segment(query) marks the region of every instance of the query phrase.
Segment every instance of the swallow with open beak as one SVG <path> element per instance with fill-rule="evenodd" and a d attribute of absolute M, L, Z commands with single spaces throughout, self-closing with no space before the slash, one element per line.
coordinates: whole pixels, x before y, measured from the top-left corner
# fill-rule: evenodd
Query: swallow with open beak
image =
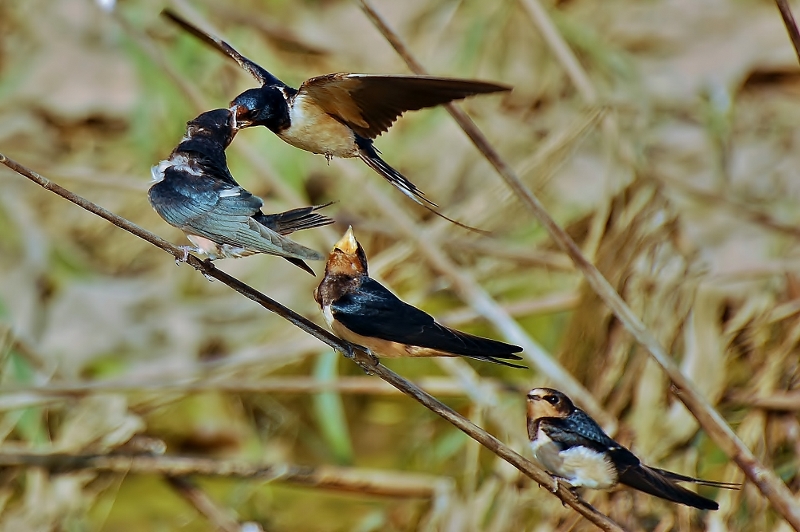
<path fill-rule="evenodd" d="M 718 503 L 679 486 L 676 482 L 686 482 L 726 489 L 739 489 L 741 485 L 703 480 L 644 465 L 632 452 L 609 437 L 591 417 L 575 406 L 569 398 L 560 391 L 547 388 L 536 388 L 527 393 L 527 430 L 534 456 L 550 473 L 567 481 L 571 486 L 598 489 L 608 489 L 620 483 L 652 495 L 671 501 L 700 509 L 718 510 Z"/>
<path fill-rule="evenodd" d="M 440 214 L 436 207 L 412 182 L 380 158 L 378 150 L 373 146 L 373 139 L 389 129 L 395 120 L 405 112 L 435 106 L 475 95 L 509 91 L 510 87 L 483 81 L 424 76 L 335 73 L 309 78 L 297 89 L 288 86 L 262 67 L 245 57 L 224 41 L 207 34 L 166 8 L 162 14 L 190 33 L 234 60 L 261 84 L 260 88 L 247 90 L 230 102 L 238 127 L 265 126 L 285 142 L 304 150 L 330 158 L 358 158 L 413 200 L 439 216 L 468 229 L 475 229 Z"/>
<path fill-rule="evenodd" d="M 369 277 L 365 252 L 355 238 L 351 227 L 335 245 L 328 258 L 324 278 L 314 292 L 315 299 L 320 306 L 325 320 L 334 333 L 342 339 L 366 348 L 375 356 L 398 357 L 462 356 L 518 368 L 526 368 L 505 360 L 522 360 L 516 353 L 522 351 L 520 347 L 454 330 L 437 323 L 432 316 L 402 301 L 379 283 Z"/>
<path fill-rule="evenodd" d="M 333 220 L 314 212 L 325 206 L 306 207 L 275 214 L 264 214 L 261 210 L 262 200 L 241 187 L 232 176 L 227 166 L 225 151 L 237 132 L 230 109 L 218 109 L 203 113 L 187 123 L 186 135 L 167 159 L 152 167 L 152 175 L 155 182 L 148 191 L 148 198 L 153 208 L 166 222 L 184 231 L 195 248 L 184 248 L 185 252 L 194 251 L 207 256 L 211 260 L 230 257 L 241 257 L 257 253 L 265 253 L 283 257 L 313 275 L 315 274 L 303 260 L 324 260 L 324 255 L 291 240 L 285 236 L 295 231 L 331 224 Z"/>

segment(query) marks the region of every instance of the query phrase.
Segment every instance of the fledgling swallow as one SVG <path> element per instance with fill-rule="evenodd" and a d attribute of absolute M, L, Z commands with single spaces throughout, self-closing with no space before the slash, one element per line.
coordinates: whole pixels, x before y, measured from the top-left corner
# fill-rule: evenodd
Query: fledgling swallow
<path fill-rule="evenodd" d="M 343 237 L 335 244 L 327 260 L 324 278 L 314 292 L 314 298 L 320 306 L 325 320 L 335 334 L 346 341 L 365 347 L 376 356 L 399 357 L 462 356 L 518 368 L 526 367 L 510 363 L 505 360 L 522 360 L 516 353 L 523 351 L 520 347 L 454 330 L 437 323 L 432 316 L 402 301 L 379 283 L 369 277 L 365 252 L 354 236 L 351 226 Z"/>
<path fill-rule="evenodd" d="M 203 113 L 187 123 L 186 135 L 167 159 L 152 167 L 152 175 L 155 182 L 148 191 L 148 198 L 153 208 L 166 222 L 184 231 L 196 248 L 186 248 L 186 254 L 190 250 L 206 255 L 211 260 L 230 257 L 241 257 L 257 253 L 265 253 L 283 257 L 313 275 L 315 274 L 303 260 L 324 260 L 324 255 L 291 240 L 285 236 L 295 231 L 331 224 L 334 220 L 314 212 L 325 206 L 304 207 L 276 214 L 264 214 L 261 210 L 262 200 L 241 187 L 232 176 L 227 166 L 225 151 L 237 133 L 230 109 L 218 109 Z"/>
<path fill-rule="evenodd" d="M 483 81 L 423 76 L 334 73 L 311 78 L 302 83 L 299 90 L 288 86 L 265 69 L 242 55 L 226 42 L 202 31 L 168 9 L 161 13 L 191 34 L 230 57 L 261 84 L 260 88 L 247 90 L 230 102 L 238 128 L 264 125 L 288 144 L 328 158 L 359 158 L 411 199 L 440 216 L 462 227 L 474 229 L 441 214 L 436 207 L 412 182 L 380 158 L 379 152 L 373 145 L 373 139 L 389 129 L 393 122 L 405 112 L 431 107 L 472 96 L 511 90 L 508 86 Z"/>
<path fill-rule="evenodd" d="M 648 466 L 642 463 L 632 452 L 609 437 L 591 417 L 575 406 L 569 398 L 561 392 L 550 388 L 536 388 L 527 393 L 527 430 L 534 456 L 551 474 L 565 480 L 574 487 L 584 487 L 596 489 L 608 489 L 620 483 L 652 495 L 674 502 L 701 509 L 718 510 L 718 503 L 679 486 L 676 481 L 729 489 L 739 489 L 741 485 L 703 480 Z"/>

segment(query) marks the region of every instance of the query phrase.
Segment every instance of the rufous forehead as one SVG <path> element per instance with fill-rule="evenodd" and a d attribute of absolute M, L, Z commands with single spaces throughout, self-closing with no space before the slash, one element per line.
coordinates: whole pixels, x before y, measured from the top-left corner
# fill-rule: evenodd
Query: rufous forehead
<path fill-rule="evenodd" d="M 338 249 L 347 254 L 356 254 L 358 247 L 358 243 L 353 233 L 352 225 L 343 236 L 334 246 L 334 250 Z"/>
<path fill-rule="evenodd" d="M 363 269 L 359 263 L 352 254 L 348 254 L 336 247 L 330 254 L 326 266 L 326 272 L 330 274 L 351 276 L 362 273 Z"/>

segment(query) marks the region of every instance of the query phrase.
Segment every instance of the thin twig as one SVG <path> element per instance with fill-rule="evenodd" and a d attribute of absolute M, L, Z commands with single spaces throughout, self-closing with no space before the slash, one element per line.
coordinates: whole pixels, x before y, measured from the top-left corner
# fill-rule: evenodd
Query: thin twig
<path fill-rule="evenodd" d="M 585 410 L 611 433 L 616 432 L 617 420 L 608 414 L 585 387 L 579 382 L 552 356 L 521 327 L 468 273 L 463 272 L 432 238 L 429 232 L 421 230 L 393 198 L 379 190 L 372 181 L 364 181 L 360 186 L 392 221 L 396 228 L 402 232 L 405 238 L 416 242 L 419 252 L 435 270 L 449 281 L 454 291 L 477 312 L 502 333 L 506 340 L 522 347 L 521 356 L 531 364 L 557 387 L 581 403 Z M 350 166 L 336 160 L 332 163 L 337 165 L 343 175 L 356 180 L 357 176 Z"/>
<path fill-rule="evenodd" d="M 464 432 L 469 436 L 537 482 L 541 486 L 545 486 L 565 504 L 571 507 L 602 529 L 608 531 L 622 531 L 620 526 L 575 495 L 570 489 L 557 482 L 547 473 L 508 447 L 484 430 L 478 427 L 412 383 L 380 364 L 376 364 L 372 356 L 357 346 L 341 340 L 307 319 L 217 268 L 209 261 L 203 261 L 189 254 L 187 263 L 207 276 L 216 279 L 267 309 L 283 318 L 346 356 L 352 356 L 354 361 L 366 370 L 384 380 L 405 394 L 413 398 Z M 66 199 L 166 251 L 178 259 L 184 256 L 183 250 L 129 221 L 112 213 L 58 185 L 0 153 L 0 162 L 21 175 Z"/>
<path fill-rule="evenodd" d="M 250 381 L 225 379 L 151 381 L 144 382 L 116 380 L 85 382 L 58 382 L 37 386 L 3 386 L 0 390 L 0 411 L 7 407 L 6 402 L 16 400 L 21 399 L 25 396 L 35 397 L 79 397 L 99 393 L 167 393 L 171 392 L 198 393 L 213 391 L 232 393 L 301 394 L 328 392 L 371 395 L 399 395 L 398 391 L 385 383 L 368 377 L 354 376 L 350 377 L 340 377 L 333 381 L 321 381 L 312 377 L 286 377 L 264 378 Z M 443 377 L 424 377 L 419 379 L 419 386 L 431 394 L 447 396 L 463 396 L 464 392 L 458 382 L 451 378 Z M 482 384 L 497 389 L 501 388 L 500 383 L 491 379 L 482 379 Z"/>
<path fill-rule="evenodd" d="M 677 363 L 599 271 L 583 254 L 575 242 L 553 219 L 538 199 L 521 181 L 512 169 L 491 145 L 488 140 L 462 109 L 453 104 L 446 104 L 447 110 L 507 184 L 542 225 L 557 245 L 569 255 L 595 292 L 599 295 L 634 338 L 649 351 L 651 355 L 672 381 L 675 394 L 683 403 L 713 440 L 743 471 L 769 501 L 775 509 L 795 530 L 800 531 L 800 506 L 789 489 L 772 470 L 764 466 L 747 447 L 722 417 L 681 371 Z M 424 75 L 428 73 L 413 56 L 397 34 L 393 31 L 367 0 L 360 0 L 363 11 L 414 73 Z"/>
<path fill-rule="evenodd" d="M 794 411 L 800 411 L 800 391 L 775 392 L 768 395 L 758 396 L 754 397 L 752 391 L 736 393 L 730 399 L 732 403 L 751 408 L 758 408 L 767 410 L 791 412 Z"/>
<path fill-rule="evenodd" d="M 722 194 L 706 190 L 693 184 L 676 179 L 659 176 L 650 178 L 654 181 L 676 189 L 685 194 L 701 200 L 704 204 L 713 203 L 724 207 L 738 218 L 780 233 L 796 238 L 800 238 L 800 229 L 797 225 L 787 224 L 777 220 L 769 214 L 754 207 L 749 203 L 731 197 L 725 190 Z"/>
<path fill-rule="evenodd" d="M 544 39 L 565 70 L 585 102 L 594 106 L 598 100 L 597 92 L 575 55 L 567 44 L 539 1 L 535 0 L 521 0 L 521 4 L 531 18 Z"/>
<path fill-rule="evenodd" d="M 452 481 L 448 478 L 420 473 L 327 466 L 304 466 L 288 464 L 272 464 L 256 463 L 240 460 L 162 455 L 96 454 L 77 455 L 60 453 L 33 453 L 2 450 L 0 454 L 0 467 L 41 467 L 57 473 L 86 469 L 108 472 L 131 474 L 153 474 L 177 477 L 192 475 L 273 481 L 325 489 L 394 497 L 428 498 L 434 496 L 436 489 Z"/>
<path fill-rule="evenodd" d="M 225 532 L 241 532 L 242 528 L 240 523 L 223 510 L 200 488 L 191 480 L 185 477 L 173 476 L 167 475 L 165 480 L 175 491 L 185 499 L 218 530 Z"/>
<path fill-rule="evenodd" d="M 800 32 L 787 1 L 788 0 L 776 0 L 777 5 L 793 46 L 798 57 L 798 61 L 800 61 Z"/>

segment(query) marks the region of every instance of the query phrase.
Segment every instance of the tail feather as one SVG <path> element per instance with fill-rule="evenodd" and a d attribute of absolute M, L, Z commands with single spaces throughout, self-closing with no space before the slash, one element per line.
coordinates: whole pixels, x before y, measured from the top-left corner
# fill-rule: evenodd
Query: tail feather
<path fill-rule="evenodd" d="M 683 482 L 689 482 L 700 485 L 725 489 L 737 490 L 741 489 L 742 485 L 737 483 L 731 483 L 706 480 L 683 475 L 666 470 L 651 467 L 652 470 L 672 480 Z"/>
<path fill-rule="evenodd" d="M 509 355 L 479 356 L 467 356 L 467 358 L 471 358 L 477 360 L 483 361 L 487 361 L 501 365 L 514 368 L 521 369 L 528 369 L 528 367 L 524 365 L 515 364 L 502 359 L 519 360 L 523 360 L 521 356 L 510 354 Z"/>
<path fill-rule="evenodd" d="M 437 216 L 465 229 L 485 235 L 490 233 L 484 230 L 478 229 L 448 217 L 437 210 L 438 205 L 425 197 L 425 194 L 408 179 L 381 159 L 371 142 L 365 139 L 357 138 L 357 143 L 359 147 L 359 157 L 371 168 L 386 179 L 408 197 Z"/>
<path fill-rule="evenodd" d="M 671 501 L 700 509 L 716 510 L 720 507 L 715 501 L 701 496 L 674 483 L 678 479 L 662 474 L 660 470 L 650 468 L 641 464 L 624 471 L 619 478 L 619 482 L 649 494 Z"/>
<path fill-rule="evenodd" d="M 298 208 L 275 214 L 259 214 L 254 217 L 258 222 L 278 233 L 285 236 L 297 231 L 307 229 L 324 226 L 334 223 L 333 219 L 315 212 L 332 204 L 332 202 L 322 205 Z"/>

